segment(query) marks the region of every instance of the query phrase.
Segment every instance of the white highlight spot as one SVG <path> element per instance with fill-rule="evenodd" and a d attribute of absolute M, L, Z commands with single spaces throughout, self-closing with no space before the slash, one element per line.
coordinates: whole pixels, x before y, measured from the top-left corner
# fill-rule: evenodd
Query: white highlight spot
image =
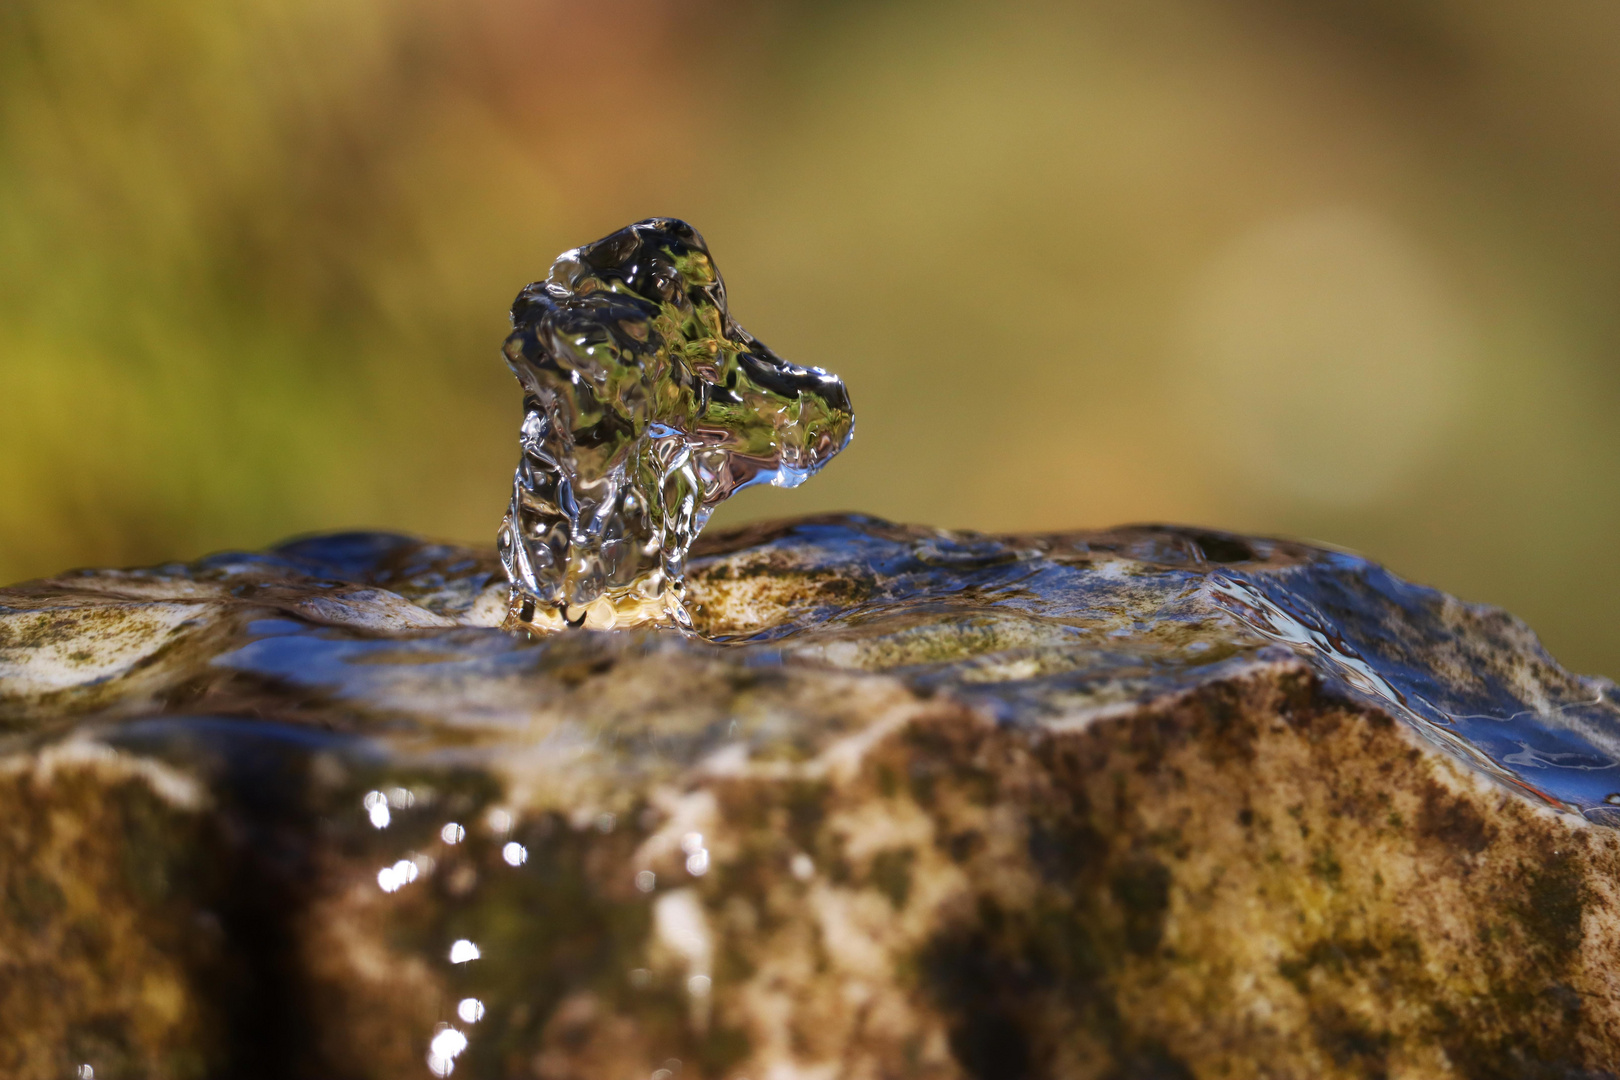
<path fill-rule="evenodd" d="M 528 855 L 527 849 L 521 844 L 514 842 L 509 842 L 502 848 L 502 858 L 510 865 L 515 867 L 521 865 L 527 861 Z"/>
<path fill-rule="evenodd" d="M 510 833 L 513 824 L 512 816 L 508 811 L 501 809 L 492 809 L 487 816 L 487 821 L 491 830 L 497 834 L 504 835 Z"/>
<path fill-rule="evenodd" d="M 481 955 L 479 948 L 468 939 L 460 939 L 452 944 L 449 955 L 450 962 L 459 964 L 479 959 Z"/>
<path fill-rule="evenodd" d="M 651 893 L 656 886 L 656 873 L 650 870 L 642 870 L 637 873 L 634 879 L 637 889 L 644 893 Z"/>
<path fill-rule="evenodd" d="M 417 863 L 411 860 L 401 860 L 379 871 L 377 877 L 379 887 L 386 893 L 396 892 L 406 884 L 415 881 L 421 872 Z"/>
<path fill-rule="evenodd" d="M 89 1064 L 81 1064 L 76 1071 L 77 1080 L 94 1080 L 94 1068 Z"/>
<path fill-rule="evenodd" d="M 373 791 L 366 794 L 363 800 L 363 806 L 367 810 L 371 824 L 378 829 L 386 828 L 390 824 L 391 816 L 387 795 L 380 791 Z"/>
<path fill-rule="evenodd" d="M 688 832 L 683 837 L 681 843 L 682 850 L 690 855 L 704 849 L 704 836 L 698 832 Z"/>
<path fill-rule="evenodd" d="M 710 865 L 710 856 L 708 850 L 701 849 L 690 854 L 686 862 L 686 870 L 694 876 L 701 876 L 706 873 Z"/>
<path fill-rule="evenodd" d="M 439 1056 L 453 1058 L 459 1055 L 468 1046 L 468 1040 L 464 1033 L 452 1027 L 447 1027 L 434 1036 L 430 1044 L 430 1050 Z"/>
<path fill-rule="evenodd" d="M 709 976 L 700 974 L 689 977 L 687 985 L 689 993 L 695 997 L 704 997 L 708 995 L 711 989 L 711 980 Z"/>
<path fill-rule="evenodd" d="M 457 1004 L 457 1015 L 465 1022 L 471 1024 L 480 1021 L 485 1014 L 485 1007 L 479 999 L 470 997 L 462 1000 Z"/>
<path fill-rule="evenodd" d="M 459 844 L 465 837 L 465 828 L 456 822 L 448 822 L 440 829 L 440 835 L 443 842 L 449 845 Z"/>
<path fill-rule="evenodd" d="M 427 1061 L 429 1068 L 437 1077 L 448 1077 L 454 1070 L 454 1058 L 466 1049 L 468 1042 L 467 1037 L 460 1031 L 452 1027 L 446 1027 L 437 1033 L 431 1041 Z"/>
<path fill-rule="evenodd" d="M 814 876 L 815 868 L 812 860 L 805 853 L 798 853 L 790 860 L 790 871 L 797 880 L 807 881 Z"/>

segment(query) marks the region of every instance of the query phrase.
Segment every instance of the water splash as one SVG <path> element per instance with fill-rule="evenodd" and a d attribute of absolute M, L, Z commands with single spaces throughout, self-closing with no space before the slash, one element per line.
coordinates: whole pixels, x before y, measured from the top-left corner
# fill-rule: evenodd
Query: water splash
<path fill-rule="evenodd" d="M 1254 575 L 1215 572 L 1209 576 L 1209 599 L 1250 628 L 1300 654 L 1351 695 L 1404 721 L 1429 740 L 1494 779 L 1550 805 L 1605 825 L 1620 826 L 1620 718 L 1610 682 L 1569 675 L 1549 658 L 1524 626 L 1496 609 L 1468 604 L 1396 578 L 1377 566 L 1349 556 L 1323 552 L 1317 564 L 1327 572 Z"/>
<path fill-rule="evenodd" d="M 523 288 L 512 308 L 513 329 L 502 351 L 525 391 L 521 448 L 510 507 L 498 537 L 501 559 L 511 583 L 509 622 L 550 628 L 585 623 L 599 627 L 645 622 L 691 623 L 682 600 L 687 551 L 718 503 L 754 483 L 794 488 L 846 446 L 854 428 L 847 390 L 835 375 L 786 362 L 736 324 L 727 309 L 724 285 L 701 236 L 683 221 L 655 217 L 558 256 L 547 279 Z"/>

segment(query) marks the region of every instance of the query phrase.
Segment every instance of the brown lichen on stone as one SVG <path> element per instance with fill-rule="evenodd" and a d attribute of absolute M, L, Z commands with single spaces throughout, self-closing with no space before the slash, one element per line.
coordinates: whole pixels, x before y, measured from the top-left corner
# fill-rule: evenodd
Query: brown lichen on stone
<path fill-rule="evenodd" d="M 221 999 L 232 994 L 232 969 L 219 913 L 210 906 L 213 870 L 208 864 L 203 795 L 194 783 L 151 762 L 130 762 L 97 743 L 69 742 L 25 759 L 10 758 L 0 769 L 0 1008 L 0 1075 L 20 1078 L 73 1076 L 80 1065 L 94 1059 L 106 1076 L 200 1078 L 215 1075 L 228 1039 Z"/>

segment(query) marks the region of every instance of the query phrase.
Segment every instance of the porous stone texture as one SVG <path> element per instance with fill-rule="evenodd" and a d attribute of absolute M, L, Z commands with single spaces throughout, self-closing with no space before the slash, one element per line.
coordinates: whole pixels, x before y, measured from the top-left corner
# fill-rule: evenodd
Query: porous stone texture
<path fill-rule="evenodd" d="M 711 540 L 694 561 L 688 599 L 701 636 L 654 631 L 509 635 L 495 554 L 369 533 L 147 570 L 84 573 L 0 590 L 0 1076 L 141 1077 L 533 1077 L 542 1080 L 739 1080 L 1300 1077 L 1596 1078 L 1620 1061 L 1620 835 L 1607 825 L 1616 711 L 1610 685 L 1564 674 L 1511 618 L 1409 585 L 1356 558 L 1288 543 L 1161 527 L 1047 537 L 980 538 L 842 517 L 759 527 Z"/>

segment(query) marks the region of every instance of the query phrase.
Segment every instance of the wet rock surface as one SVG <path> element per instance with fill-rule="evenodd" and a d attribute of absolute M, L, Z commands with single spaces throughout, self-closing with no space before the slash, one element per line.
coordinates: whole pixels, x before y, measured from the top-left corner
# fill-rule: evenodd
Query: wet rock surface
<path fill-rule="evenodd" d="M 687 602 L 697 631 L 502 632 L 508 587 L 495 554 L 376 534 L 331 536 L 148 570 L 84 572 L 0 591 L 0 1076 L 287 1077 L 787 1078 L 1606 1077 L 1620 1056 L 1620 834 L 1610 827 L 1620 724 L 1612 685 L 1563 673 L 1515 619 L 1408 584 L 1355 557 L 1294 544 L 1165 527 L 999 539 L 830 517 L 706 537 L 689 564 Z"/>

